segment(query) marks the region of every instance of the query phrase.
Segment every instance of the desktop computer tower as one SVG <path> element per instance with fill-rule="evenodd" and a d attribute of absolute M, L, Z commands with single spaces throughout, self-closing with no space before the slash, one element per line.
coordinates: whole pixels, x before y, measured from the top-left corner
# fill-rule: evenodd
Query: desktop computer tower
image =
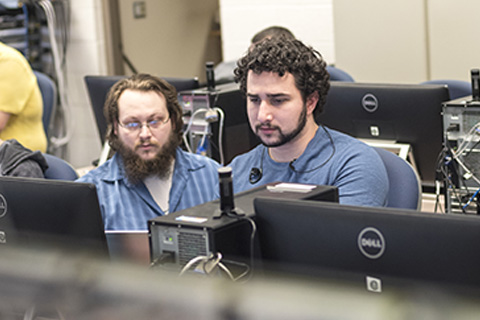
<path fill-rule="evenodd" d="M 480 210 L 479 201 L 479 197 L 475 195 L 476 191 L 480 188 L 480 101 L 473 101 L 471 96 L 449 101 L 443 104 L 443 114 L 444 134 L 445 154 L 439 167 L 444 169 L 445 202 L 446 212 L 451 213 L 471 213 L 478 214 Z"/>
<path fill-rule="evenodd" d="M 195 257 L 206 256 L 220 252 L 223 258 L 244 263 L 248 263 L 251 253 L 252 223 L 243 217 L 253 218 L 254 214 L 253 200 L 258 197 L 269 197 L 287 199 L 300 199 L 338 202 L 338 191 L 336 187 L 330 186 L 311 186 L 310 190 L 288 189 L 281 189 L 285 185 L 277 182 L 261 186 L 235 195 L 235 206 L 245 215 L 236 217 L 224 216 L 218 217 L 220 205 L 220 200 L 213 201 L 184 210 L 155 218 L 149 221 L 150 247 L 152 264 L 161 266 L 168 269 L 179 270 Z M 295 186 L 304 186 L 306 185 L 288 184 Z"/>
<path fill-rule="evenodd" d="M 202 153 L 224 164 L 230 163 L 234 156 L 247 152 L 260 142 L 250 128 L 246 111 L 246 100 L 237 83 L 229 83 L 216 86 L 214 89 L 203 88 L 179 92 L 178 98 L 184 112 L 184 122 L 187 124 L 191 122 L 188 138 L 192 152 Z M 207 147 L 200 146 L 205 135 L 207 135 Z M 223 113 L 223 117 L 214 111 L 213 108 L 219 108 Z M 212 112 L 206 113 L 201 110 L 210 110 Z"/>

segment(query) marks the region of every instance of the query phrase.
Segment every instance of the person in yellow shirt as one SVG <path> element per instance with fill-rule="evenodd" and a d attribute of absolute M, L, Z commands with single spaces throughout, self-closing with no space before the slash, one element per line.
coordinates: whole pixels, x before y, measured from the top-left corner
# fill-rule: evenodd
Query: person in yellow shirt
<path fill-rule="evenodd" d="M 0 139 L 4 140 L 15 139 L 25 147 L 34 151 L 40 151 L 45 152 L 47 147 L 47 140 L 43 126 L 42 118 L 43 108 L 42 96 L 35 76 L 28 62 L 22 54 L 15 49 L 0 42 Z"/>

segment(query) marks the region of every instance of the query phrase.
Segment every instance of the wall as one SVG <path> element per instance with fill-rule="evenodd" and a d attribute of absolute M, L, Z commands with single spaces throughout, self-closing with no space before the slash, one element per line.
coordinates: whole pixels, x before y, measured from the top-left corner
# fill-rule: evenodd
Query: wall
<path fill-rule="evenodd" d="M 423 0 L 363 0 L 359 1 L 339 0 L 333 0 L 336 56 L 337 66 L 347 71 L 358 81 L 373 82 L 419 82 L 427 78 L 428 74 L 427 51 L 428 40 L 425 22 L 425 9 Z"/>
<path fill-rule="evenodd" d="M 139 72 L 146 72 L 167 77 L 199 77 L 202 81 L 205 77 L 205 62 L 209 60 L 216 62 L 220 61 L 220 50 L 219 35 L 214 32 L 218 6 L 217 0 L 192 1 L 188 0 L 144 0 L 146 7 L 146 17 L 141 19 L 135 19 L 133 13 L 133 3 L 138 0 L 120 0 L 119 4 L 124 52 Z M 128 74 L 132 72 L 125 67 Z"/>
<path fill-rule="evenodd" d="M 476 40 L 478 36 L 478 12 L 480 12 L 480 2 L 465 0 L 392 0 L 388 1 L 376 0 L 333 0 L 336 58 L 337 65 L 352 74 L 357 81 L 376 82 L 416 83 L 431 79 L 455 79 L 469 81 L 469 69 L 479 67 L 478 53 L 480 50 L 480 43 Z"/>
<path fill-rule="evenodd" d="M 67 96 L 71 113 L 71 120 L 69 124 L 73 135 L 68 144 L 66 154 L 61 155 L 76 167 L 86 166 L 99 157 L 101 148 L 93 114 L 91 109 L 83 79 L 85 75 L 94 74 L 106 74 L 108 70 L 108 64 L 106 52 L 107 43 L 103 26 L 103 8 L 101 0 L 72 0 L 71 9 L 70 41 L 67 54 Z"/>
<path fill-rule="evenodd" d="M 250 43 L 252 36 L 263 28 L 275 25 L 286 27 L 292 31 L 296 37 L 319 50 L 328 63 L 335 63 L 334 37 L 333 28 L 332 0 L 245 0 L 241 1 L 235 0 L 220 0 L 220 12 L 223 56 L 225 61 L 236 60 L 244 54 Z"/>
<path fill-rule="evenodd" d="M 480 33 L 479 21 L 480 5 L 480 1 L 462 0 L 428 0 L 428 18 L 430 34 L 430 57 L 431 79 L 457 79 L 470 81 L 470 69 L 475 68 L 480 68 L 480 43 L 479 39 Z"/>

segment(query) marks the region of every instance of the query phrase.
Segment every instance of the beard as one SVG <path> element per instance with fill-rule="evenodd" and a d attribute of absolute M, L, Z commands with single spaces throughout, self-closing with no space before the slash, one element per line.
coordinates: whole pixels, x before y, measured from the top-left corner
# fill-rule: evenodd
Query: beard
<path fill-rule="evenodd" d="M 122 157 L 127 178 L 128 178 L 131 183 L 136 184 L 149 176 L 156 176 L 160 178 L 165 178 L 172 172 L 172 164 L 175 159 L 177 146 L 179 145 L 178 140 L 172 132 L 167 141 L 158 152 L 153 159 L 147 160 L 142 159 L 141 157 L 132 150 L 124 145 L 121 141 L 118 141 L 118 154 Z"/>
<path fill-rule="evenodd" d="M 278 147 L 283 145 L 289 142 L 295 138 L 302 131 L 305 126 L 307 117 L 306 114 L 306 105 L 304 104 L 303 108 L 298 120 L 297 125 L 290 133 L 284 133 L 281 128 L 277 126 L 273 126 L 269 124 L 257 124 L 255 128 L 255 134 L 260 140 L 263 145 L 267 147 Z M 258 133 L 261 127 L 268 127 L 276 130 L 278 134 L 278 138 L 277 141 L 267 142 L 262 139 Z"/>

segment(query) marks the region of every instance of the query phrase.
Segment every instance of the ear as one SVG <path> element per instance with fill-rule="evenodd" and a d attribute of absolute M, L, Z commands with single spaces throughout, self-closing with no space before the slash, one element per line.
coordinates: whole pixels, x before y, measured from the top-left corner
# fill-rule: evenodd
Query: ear
<path fill-rule="evenodd" d="M 316 107 L 319 100 L 319 95 L 318 91 L 316 91 L 312 93 L 306 98 L 306 102 L 307 114 L 312 114 L 314 111 Z"/>
<path fill-rule="evenodd" d="M 113 125 L 112 129 L 115 135 L 118 136 L 118 121 L 114 121 L 113 124 Z"/>

